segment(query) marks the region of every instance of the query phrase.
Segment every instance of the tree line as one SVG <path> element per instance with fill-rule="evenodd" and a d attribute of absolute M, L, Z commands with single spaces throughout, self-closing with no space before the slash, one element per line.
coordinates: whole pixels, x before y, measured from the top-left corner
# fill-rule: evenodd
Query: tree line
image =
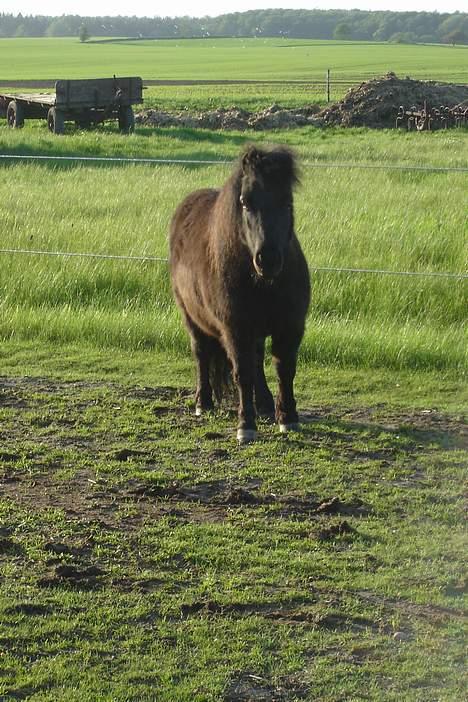
<path fill-rule="evenodd" d="M 177 38 L 188 37 L 285 37 L 330 40 L 330 39 L 411 43 L 439 43 L 468 44 L 468 13 L 408 12 L 341 10 L 293 10 L 269 9 L 226 14 L 215 17 L 196 18 L 187 16 L 174 18 L 166 17 L 84 17 L 77 15 L 63 15 L 59 17 L 0 13 L 0 37 L 60 37 L 75 36 L 86 42 L 91 37 Z"/>

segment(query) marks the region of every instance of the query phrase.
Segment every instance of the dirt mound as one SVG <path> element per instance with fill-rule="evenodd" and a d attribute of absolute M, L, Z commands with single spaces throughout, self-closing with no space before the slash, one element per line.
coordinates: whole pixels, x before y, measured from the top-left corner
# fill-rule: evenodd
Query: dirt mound
<path fill-rule="evenodd" d="M 137 124 L 155 127 L 170 127 L 175 126 L 179 127 L 245 131 L 250 129 L 259 131 L 271 129 L 304 126 L 313 122 L 313 118 L 320 110 L 319 106 L 313 105 L 298 109 L 284 109 L 277 105 L 273 105 L 260 112 L 254 113 L 235 107 L 228 109 L 220 108 L 212 111 L 192 113 L 184 111 L 176 113 L 150 109 L 138 113 L 135 118 Z"/>
<path fill-rule="evenodd" d="M 370 80 L 348 91 L 344 99 L 321 112 L 318 116 L 324 125 L 355 126 L 384 127 L 393 127 L 399 106 L 402 105 L 407 109 L 414 105 L 422 108 L 426 100 L 428 107 L 438 107 L 442 105 L 452 107 L 468 100 L 468 85 L 462 85 L 415 80 L 408 78 L 400 79 L 392 72 L 381 78 Z"/>
<path fill-rule="evenodd" d="M 432 107 L 443 105 L 453 106 L 468 100 L 468 85 L 462 85 L 415 80 L 408 78 L 400 79 L 392 72 L 383 77 L 370 80 L 348 91 L 343 100 L 322 110 L 316 105 L 310 105 L 302 108 L 284 109 L 276 104 L 258 113 L 254 113 L 235 107 L 195 113 L 184 111 L 173 113 L 154 109 L 144 110 L 136 115 L 136 124 L 154 127 L 178 127 L 244 131 L 249 130 L 257 131 L 281 128 L 291 128 L 309 125 L 320 126 L 348 126 L 393 127 L 400 105 L 409 108 L 414 105 L 422 107 L 425 101 Z"/>

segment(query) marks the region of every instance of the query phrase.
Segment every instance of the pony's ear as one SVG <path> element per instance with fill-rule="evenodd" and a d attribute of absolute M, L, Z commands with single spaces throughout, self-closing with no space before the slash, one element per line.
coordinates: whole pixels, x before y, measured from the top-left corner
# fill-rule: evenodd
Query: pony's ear
<path fill-rule="evenodd" d="M 256 170 L 260 164 L 262 156 L 259 151 L 255 146 L 251 144 L 246 149 L 244 153 L 241 158 L 241 163 L 243 173 L 251 172 Z"/>

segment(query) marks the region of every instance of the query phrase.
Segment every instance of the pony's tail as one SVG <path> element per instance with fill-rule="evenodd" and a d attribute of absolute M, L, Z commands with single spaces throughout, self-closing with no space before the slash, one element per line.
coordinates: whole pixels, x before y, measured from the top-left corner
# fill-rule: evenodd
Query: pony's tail
<path fill-rule="evenodd" d="M 232 367 L 227 355 L 222 345 L 217 341 L 213 344 L 210 362 L 210 383 L 217 403 L 220 404 L 224 398 L 231 396 L 233 391 Z"/>

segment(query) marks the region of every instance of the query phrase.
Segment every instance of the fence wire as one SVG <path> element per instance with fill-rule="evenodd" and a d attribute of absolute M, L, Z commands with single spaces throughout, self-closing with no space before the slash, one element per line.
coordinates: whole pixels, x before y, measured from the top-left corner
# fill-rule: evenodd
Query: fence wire
<path fill-rule="evenodd" d="M 199 166 L 212 165 L 231 166 L 236 162 L 225 159 L 181 159 L 159 158 L 137 158 L 96 156 L 52 155 L 36 155 L 0 154 L 0 160 L 29 161 L 83 162 L 137 164 L 172 165 L 192 165 Z M 373 164 L 340 162 L 318 163 L 303 160 L 300 167 L 323 169 L 335 168 L 373 170 L 441 172 L 464 173 L 468 172 L 468 167 L 433 166 L 425 165 L 385 164 L 381 163 Z"/>
<path fill-rule="evenodd" d="M 56 161 L 101 162 L 119 163 L 191 165 L 214 165 L 231 166 L 233 161 L 217 159 L 207 160 L 194 159 L 138 158 L 83 156 L 26 155 L 0 154 L 0 159 L 7 160 Z M 168 263 L 168 257 L 128 255 L 101 254 L 90 252 L 70 252 L 5 248 L 0 250 L 0 254 L 11 255 L 28 255 L 85 258 L 147 262 L 159 262 Z M 320 266 L 309 266 L 311 271 L 316 272 L 345 273 L 423 277 L 431 277 L 461 279 L 468 279 L 468 274 L 456 272 L 416 271 L 399 271 L 380 269 Z M 326 163 L 303 162 L 302 166 L 309 168 L 342 168 L 441 172 L 468 173 L 468 167 L 417 166 L 413 165 L 395 164 Z"/>
<path fill-rule="evenodd" d="M 0 249 L 0 254 L 21 255 L 28 255 L 51 256 L 69 258 L 69 257 L 135 261 L 142 262 L 159 262 L 168 263 L 169 259 L 166 257 L 129 255 L 103 254 L 84 252 L 66 252 L 42 250 L 20 249 Z M 452 278 L 459 279 L 468 279 L 468 274 L 464 273 L 425 271 L 400 271 L 380 269 L 357 268 L 341 267 L 329 267 L 309 266 L 311 271 L 316 272 L 354 273 L 367 274 L 425 277 Z"/>

